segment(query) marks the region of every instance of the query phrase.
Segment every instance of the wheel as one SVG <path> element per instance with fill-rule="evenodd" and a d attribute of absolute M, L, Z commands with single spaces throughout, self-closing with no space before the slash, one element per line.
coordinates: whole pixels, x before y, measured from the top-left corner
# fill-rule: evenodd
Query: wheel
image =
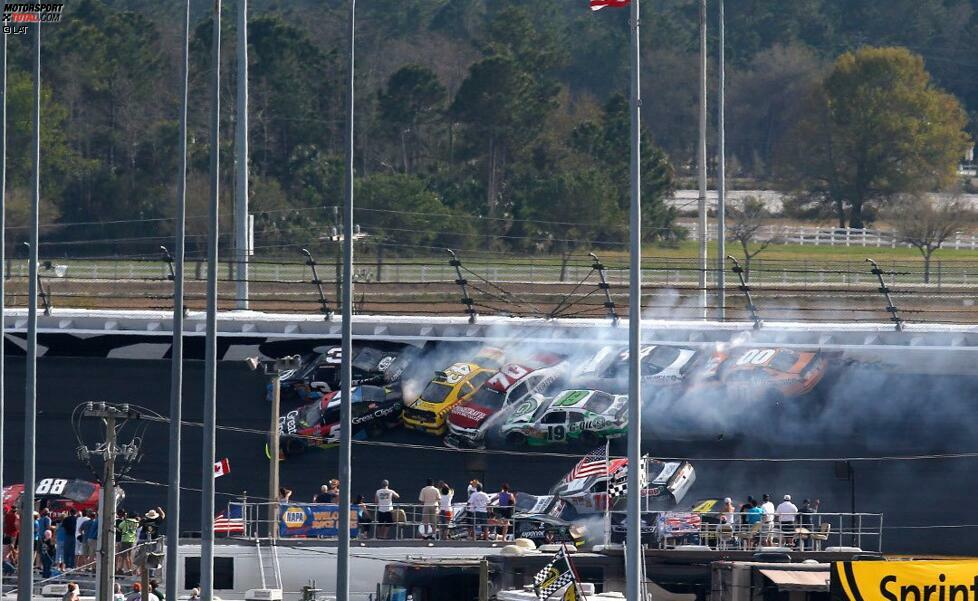
<path fill-rule="evenodd" d="M 512 432 L 506 435 L 505 441 L 508 446 L 515 447 L 520 447 L 525 445 L 527 441 L 526 435 L 518 432 Z"/>

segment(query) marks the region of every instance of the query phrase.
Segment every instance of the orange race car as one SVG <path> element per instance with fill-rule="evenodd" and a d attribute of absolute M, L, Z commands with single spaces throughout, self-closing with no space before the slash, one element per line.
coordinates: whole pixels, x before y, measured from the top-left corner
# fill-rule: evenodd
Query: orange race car
<path fill-rule="evenodd" d="M 737 398 L 768 398 L 779 402 L 784 399 L 799 397 L 812 391 L 825 375 L 829 366 L 828 358 L 820 351 L 801 351 L 784 348 L 737 348 L 718 352 L 708 361 L 697 379 L 697 387 L 720 388 L 726 396 Z"/>

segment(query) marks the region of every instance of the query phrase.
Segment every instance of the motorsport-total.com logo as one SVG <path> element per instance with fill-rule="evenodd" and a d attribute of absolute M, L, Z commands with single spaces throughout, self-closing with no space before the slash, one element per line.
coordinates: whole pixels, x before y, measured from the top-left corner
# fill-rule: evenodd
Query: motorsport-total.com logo
<path fill-rule="evenodd" d="M 2 21 L 3 34 L 14 35 L 27 33 L 29 24 L 38 23 L 57 23 L 61 21 L 64 9 L 64 3 L 21 3 L 5 2 L 3 6 Z"/>

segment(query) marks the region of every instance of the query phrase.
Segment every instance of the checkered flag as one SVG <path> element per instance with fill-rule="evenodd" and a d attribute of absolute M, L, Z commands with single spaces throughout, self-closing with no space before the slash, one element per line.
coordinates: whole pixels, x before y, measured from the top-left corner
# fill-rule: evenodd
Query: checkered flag
<path fill-rule="evenodd" d="M 560 549 L 556 554 L 553 559 L 539 572 L 534 577 L 534 590 L 539 600 L 544 601 L 561 589 L 575 582 L 575 575 L 562 545 Z"/>
<path fill-rule="evenodd" d="M 608 494 L 611 499 L 617 499 L 627 495 L 627 471 L 623 469 L 610 480 L 608 484 Z"/>

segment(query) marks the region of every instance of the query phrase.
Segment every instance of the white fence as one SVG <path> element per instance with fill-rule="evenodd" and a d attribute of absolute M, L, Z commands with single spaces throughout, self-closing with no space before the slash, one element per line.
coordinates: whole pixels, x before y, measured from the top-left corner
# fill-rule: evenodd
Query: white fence
<path fill-rule="evenodd" d="M 760 227 L 753 239 L 760 240 L 774 240 L 778 243 L 817 246 L 895 248 L 899 246 L 910 247 L 909 244 L 899 242 L 895 233 L 887 230 L 851 228 L 828 228 L 812 226 L 793 226 L 772 224 Z M 943 248 L 949 250 L 975 250 L 978 246 L 978 235 L 972 232 L 958 231 L 944 243 Z M 712 241 L 717 240 L 717 226 L 712 224 L 708 226 L 708 239 Z M 695 223 L 683 222 L 679 224 L 689 229 L 692 236 L 695 236 L 697 227 Z"/>

